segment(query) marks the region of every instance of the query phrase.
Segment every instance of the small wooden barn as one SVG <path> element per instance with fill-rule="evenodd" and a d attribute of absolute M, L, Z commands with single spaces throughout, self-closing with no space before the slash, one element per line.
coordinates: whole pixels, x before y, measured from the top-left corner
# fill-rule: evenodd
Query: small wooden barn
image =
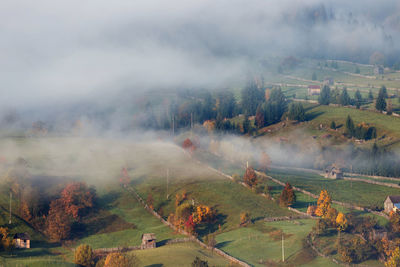
<path fill-rule="evenodd" d="M 337 179 L 343 179 L 343 171 L 339 168 L 334 165 L 332 165 L 326 169 L 325 172 L 325 176 L 326 178 Z"/>
<path fill-rule="evenodd" d="M 308 96 L 319 95 L 321 90 L 320 86 L 318 85 L 309 85 L 308 88 Z"/>
<path fill-rule="evenodd" d="M 29 234 L 27 233 L 18 233 L 14 235 L 15 247 L 18 248 L 22 248 L 20 249 L 26 248 L 30 248 L 30 239 L 31 239 Z"/>
<path fill-rule="evenodd" d="M 400 196 L 398 195 L 394 196 L 387 196 L 387 197 L 384 202 L 384 209 L 386 213 L 390 213 L 391 211 L 395 211 L 400 209 Z"/>
<path fill-rule="evenodd" d="M 156 248 L 156 235 L 153 233 L 147 233 L 142 235 L 142 241 L 141 248 L 144 249 L 152 248 Z"/>

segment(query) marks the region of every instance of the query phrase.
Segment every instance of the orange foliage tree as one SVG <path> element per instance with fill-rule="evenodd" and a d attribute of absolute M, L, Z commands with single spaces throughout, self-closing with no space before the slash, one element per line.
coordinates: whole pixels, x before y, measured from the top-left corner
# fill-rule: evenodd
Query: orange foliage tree
<path fill-rule="evenodd" d="M 270 169 L 271 161 L 271 160 L 267 153 L 263 152 L 262 151 L 261 156 L 259 162 L 260 168 L 261 170 L 266 171 Z"/>
<path fill-rule="evenodd" d="M 329 222 L 330 222 L 331 226 L 336 227 L 337 223 L 336 225 L 336 220 L 338 215 L 338 211 L 334 208 L 330 206 L 327 211 L 327 213 L 325 217 Z"/>
<path fill-rule="evenodd" d="M 389 219 L 390 227 L 392 231 L 392 232 L 399 233 L 400 231 L 400 214 L 398 212 L 392 211 L 391 211 L 389 215 Z"/>
<path fill-rule="evenodd" d="M 13 246 L 13 239 L 10 235 L 9 229 L 5 227 L 0 227 L 0 251 L 3 250 L 10 250 Z"/>
<path fill-rule="evenodd" d="M 193 143 L 189 138 L 186 138 L 183 143 L 182 146 L 185 149 L 191 151 L 189 152 L 193 152 L 196 148 L 196 147 Z"/>
<path fill-rule="evenodd" d="M 208 206 L 204 205 L 200 205 L 198 206 L 197 206 L 193 215 L 194 215 L 194 218 L 193 219 L 195 224 L 205 223 L 209 223 L 213 221 L 215 219 L 216 213 L 214 209 Z"/>
<path fill-rule="evenodd" d="M 244 182 L 248 185 L 252 187 L 256 186 L 258 182 L 256 173 L 252 167 L 247 167 L 246 171 L 243 178 Z"/>
<path fill-rule="evenodd" d="M 129 255 L 123 254 L 119 252 L 114 252 L 109 254 L 108 254 L 106 258 L 104 263 L 104 267 L 117 267 L 115 266 L 122 267 L 133 267 L 138 266 L 138 261 L 134 255 Z"/>
<path fill-rule="evenodd" d="M 240 225 L 242 226 L 246 226 L 250 221 L 250 214 L 247 212 L 242 212 L 240 215 Z"/>
<path fill-rule="evenodd" d="M 51 239 L 55 241 L 59 241 L 67 239 L 70 235 L 72 220 L 71 216 L 65 211 L 65 207 L 64 203 L 61 198 L 50 202 L 50 208 L 49 213 L 46 219 L 47 227 L 47 234 Z"/>
<path fill-rule="evenodd" d="M 292 187 L 289 183 L 286 183 L 286 184 L 280 196 L 280 200 L 279 201 L 282 206 L 289 206 L 295 203 L 296 201 L 296 196 Z"/>
<path fill-rule="evenodd" d="M 203 126 L 207 131 L 209 134 L 213 132 L 215 128 L 215 122 L 210 120 L 206 120 L 205 122 L 204 120 Z"/>
<path fill-rule="evenodd" d="M 84 209 L 93 207 L 94 203 L 94 191 L 89 189 L 85 183 L 79 182 L 73 182 L 75 183 L 68 184 L 61 193 L 61 199 L 64 204 L 65 208 L 65 212 L 73 216 L 74 219 L 78 219 L 80 215 L 79 213 Z"/>
<path fill-rule="evenodd" d="M 318 199 L 317 203 L 317 207 L 316 212 L 315 212 L 317 216 L 321 216 L 322 218 L 326 218 L 329 208 L 331 208 L 331 204 L 332 200 L 330 196 L 327 191 L 328 190 L 322 190 Z"/>
<path fill-rule="evenodd" d="M 340 212 L 339 212 L 336 219 L 336 223 L 339 231 L 344 231 L 346 230 L 348 226 L 348 222 L 344 214 Z"/>
<path fill-rule="evenodd" d="M 147 197 L 147 198 L 146 202 L 150 209 L 153 209 L 154 205 L 153 207 L 154 201 L 151 193 L 149 193 Z"/>

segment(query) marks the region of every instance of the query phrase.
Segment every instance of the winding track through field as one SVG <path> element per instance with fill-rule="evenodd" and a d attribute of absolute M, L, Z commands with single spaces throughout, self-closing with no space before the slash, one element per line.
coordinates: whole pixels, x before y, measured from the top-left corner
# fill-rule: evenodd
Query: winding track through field
<path fill-rule="evenodd" d="M 358 210 L 363 211 L 389 219 L 389 216 L 382 212 L 375 211 L 371 209 L 355 205 L 348 203 L 332 200 L 332 203 L 342 206 L 346 208 Z M 232 180 L 235 180 L 230 176 L 210 166 L 206 163 L 200 161 L 192 157 L 195 161 L 205 166 L 209 169 L 219 174 Z M 256 174 L 264 177 L 280 185 L 285 186 L 285 183 L 255 169 Z M 292 185 L 292 188 L 296 191 L 303 193 L 315 199 L 319 199 L 319 196 L 310 192 L 300 188 Z M 290 167 L 278 167 L 282 169 L 287 169 L 298 170 L 313 173 L 321 174 L 319 171 L 310 169 Z M 384 183 L 372 181 L 370 180 L 358 178 L 347 178 L 347 180 L 351 180 L 364 182 L 374 184 L 384 184 Z M 291 208 L 291 210 L 300 214 L 305 214 L 298 210 Z M 383 186 L 393 187 L 389 185 L 396 185 L 387 183 Z M 239 183 L 246 187 L 249 187 L 243 183 Z M 220 157 L 218 154 L 213 153 L 215 156 Z M 245 168 L 245 166 L 241 166 Z"/>

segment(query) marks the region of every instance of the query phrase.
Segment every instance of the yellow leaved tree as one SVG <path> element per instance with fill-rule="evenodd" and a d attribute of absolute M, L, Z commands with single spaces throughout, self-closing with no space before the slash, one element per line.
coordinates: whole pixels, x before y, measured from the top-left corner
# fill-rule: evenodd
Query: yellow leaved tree
<path fill-rule="evenodd" d="M 336 223 L 339 231 L 344 231 L 346 230 L 348 226 L 348 222 L 344 214 L 340 212 L 339 212 L 336 218 Z"/>
<path fill-rule="evenodd" d="M 388 267 L 396 267 L 400 266 L 400 249 L 399 247 L 395 247 L 397 248 L 392 252 L 390 257 L 389 258 L 385 263 L 385 266 Z"/>
<path fill-rule="evenodd" d="M 326 218 L 328 214 L 329 209 L 331 208 L 331 204 L 332 200 L 327 190 L 322 190 L 321 192 L 318 200 L 317 203 L 316 215 L 322 217 L 322 218 Z"/>

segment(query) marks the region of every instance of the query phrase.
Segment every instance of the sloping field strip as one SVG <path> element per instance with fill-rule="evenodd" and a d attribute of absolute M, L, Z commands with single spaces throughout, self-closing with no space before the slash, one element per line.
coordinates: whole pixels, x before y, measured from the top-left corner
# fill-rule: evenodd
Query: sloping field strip
<path fill-rule="evenodd" d="M 395 188 L 400 188 L 400 184 L 394 184 L 394 183 L 375 181 L 378 180 L 383 180 L 398 181 L 400 182 L 399 178 L 388 177 L 378 176 L 367 176 L 359 174 L 349 173 L 343 173 L 347 176 L 353 176 L 353 177 L 346 177 L 342 178 L 345 180 L 349 180 L 362 182 L 379 185 Z M 295 170 L 317 174 L 323 176 L 320 171 L 311 169 L 292 167 L 285 167 L 273 165 L 270 166 L 274 168 L 284 170 L 286 169 Z M 363 176 L 371 178 L 372 179 L 359 178 Z M 354 177 L 353 179 L 354 176 L 359 176 L 355 178 Z"/>
<path fill-rule="evenodd" d="M 357 210 L 364 211 L 389 219 L 388 215 L 384 213 L 371 210 L 372 209 L 362 207 L 348 203 L 333 200 L 332 202 L 341 206 L 348 208 Z M 213 171 L 232 180 L 234 178 L 230 176 L 192 157 L 195 161 Z M 281 181 L 269 176 L 262 172 L 256 171 L 257 174 L 271 180 L 272 181 L 285 187 L 285 183 L 281 182 Z M 310 192 L 300 188 L 292 186 L 294 190 L 301 192 L 318 200 L 319 196 L 318 196 Z M 305 171 L 307 172 L 321 174 L 319 171 L 310 169 L 285 167 L 277 167 L 283 169 L 289 169 Z M 362 182 L 373 184 L 380 184 L 380 182 L 375 182 L 370 180 L 358 178 L 347 178 L 347 180 L 358 179 Z M 394 184 L 389 184 L 387 183 L 383 186 L 392 187 L 398 187 Z M 289 209 L 300 214 L 305 214 L 300 211 L 293 208 Z M 215 153 L 211 153 L 218 157 L 221 157 Z M 248 186 L 243 183 L 239 183 L 246 187 Z M 396 186 L 390 186 L 394 185 Z"/>
<path fill-rule="evenodd" d="M 213 248 L 208 246 L 204 243 L 195 237 L 191 235 L 187 232 L 176 228 L 176 227 L 165 220 L 156 212 L 150 208 L 140 196 L 134 189 L 133 187 L 129 186 L 125 186 L 126 189 L 132 193 L 133 193 L 137 200 L 143 205 L 146 210 L 156 217 L 165 225 L 169 227 L 175 231 L 181 234 L 183 234 L 189 237 L 192 241 L 197 243 L 202 247 L 206 249 L 211 250 L 230 261 L 245 267 L 251 267 L 250 265 L 228 254 L 217 248 Z"/>
<path fill-rule="evenodd" d="M 220 175 L 233 181 L 234 181 L 233 177 L 218 170 L 200 161 L 193 157 L 192 158 L 193 160 L 199 164 Z M 300 214 L 301 218 L 306 218 L 304 217 L 311 218 L 317 218 L 301 211 L 291 207 L 287 207 L 287 209 L 293 212 Z M 242 182 L 239 182 L 239 185 L 240 184 L 248 189 L 250 189 L 249 186 Z M 300 217 L 294 217 L 290 219 L 292 219 L 296 218 L 297 219 Z M 265 197 L 265 194 L 259 194 L 261 195 Z M 282 183 L 277 183 L 280 184 Z M 264 218 L 267 219 L 269 218 Z"/>
<path fill-rule="evenodd" d="M 347 208 L 363 211 L 369 212 L 376 215 L 381 216 L 387 219 L 389 219 L 389 217 L 385 214 L 381 212 L 374 211 L 368 208 L 366 208 L 351 204 L 338 201 L 332 199 L 332 203 L 340 205 Z M 272 181 L 279 184 L 285 187 L 285 183 L 270 176 L 269 176 L 262 172 L 258 171 L 256 171 L 257 175 L 259 175 L 271 180 Z M 319 197 L 319 196 L 307 191 L 292 185 L 292 188 L 297 191 L 301 192 L 316 199 L 320 198 Z"/>

